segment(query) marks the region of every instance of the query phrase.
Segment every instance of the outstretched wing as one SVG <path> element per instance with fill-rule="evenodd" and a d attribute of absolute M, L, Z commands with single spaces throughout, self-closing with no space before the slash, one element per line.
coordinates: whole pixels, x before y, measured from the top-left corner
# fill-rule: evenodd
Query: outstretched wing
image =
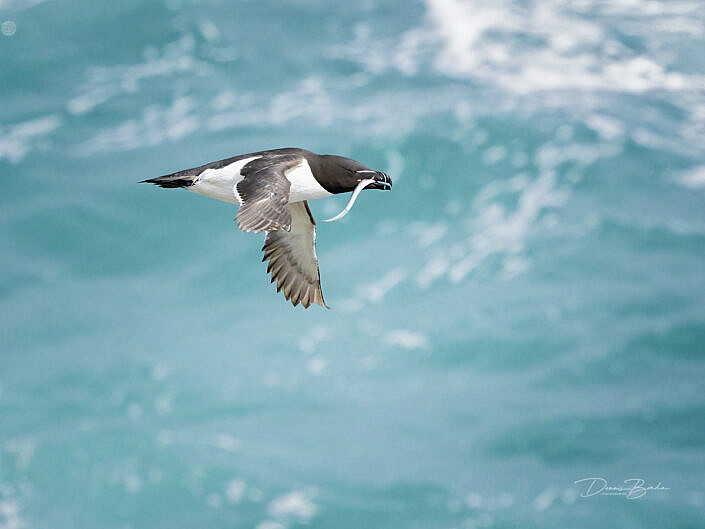
<path fill-rule="evenodd" d="M 264 253 L 263 261 L 268 260 L 267 272 L 271 274 L 271 282 L 276 282 L 278 292 L 282 290 L 286 298 L 291 301 L 295 307 L 299 302 L 306 308 L 315 303 L 328 308 L 324 301 L 320 283 L 320 276 L 315 246 L 316 235 L 315 222 L 306 201 L 292 203 L 288 205 L 291 221 L 290 231 L 267 231 L 265 243 L 262 249 Z"/>
<path fill-rule="evenodd" d="M 290 231 L 291 227 L 291 215 L 288 207 L 290 183 L 285 175 L 286 171 L 300 163 L 300 156 L 288 154 L 273 156 L 268 156 L 255 159 L 243 167 L 240 172 L 245 177 L 235 185 L 235 192 L 241 204 L 236 217 L 237 224 L 240 229 L 247 232 L 256 232 L 280 230 Z"/>

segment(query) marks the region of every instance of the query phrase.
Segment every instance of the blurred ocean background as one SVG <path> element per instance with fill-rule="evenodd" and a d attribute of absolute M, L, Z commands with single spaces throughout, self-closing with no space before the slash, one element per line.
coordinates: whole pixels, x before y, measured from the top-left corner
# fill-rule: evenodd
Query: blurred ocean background
<path fill-rule="evenodd" d="M 700 0 L 461 1 L 433 0 L 400 2 L 299 0 L 293 2 L 0 0 L 0 529 L 291 528 L 705 528 L 705 3 Z M 138 185 L 136 181 L 234 155 L 284 145 L 346 155 L 393 176 L 392 193 L 365 192 L 344 221 L 317 226 L 323 291 L 332 310 L 293 308 L 269 283 L 260 252 L 263 237 L 237 231 L 233 206 L 183 191 Z M 632 477 L 668 488 L 631 500 L 618 496 L 581 497 L 585 488 L 574 481 L 601 476 L 613 487 Z M 347 195 L 310 205 L 318 220 L 339 212 Z"/>

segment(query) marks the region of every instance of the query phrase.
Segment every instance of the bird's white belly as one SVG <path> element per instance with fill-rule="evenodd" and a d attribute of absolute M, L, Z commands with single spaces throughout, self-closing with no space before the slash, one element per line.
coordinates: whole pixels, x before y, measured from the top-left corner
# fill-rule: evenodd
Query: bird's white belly
<path fill-rule="evenodd" d="M 188 190 L 214 198 L 223 201 L 234 204 L 240 204 L 239 198 L 236 194 L 235 189 L 236 184 L 245 177 L 239 173 L 246 164 L 255 159 L 259 158 L 259 156 L 254 156 L 237 161 L 218 169 L 207 169 L 197 177 L 193 184 L 187 188 Z"/>
<path fill-rule="evenodd" d="M 236 186 L 244 177 L 240 172 L 243 167 L 260 156 L 254 156 L 237 161 L 218 169 L 207 169 L 196 178 L 193 185 L 189 186 L 188 190 L 230 203 L 240 204 L 240 198 L 236 191 Z M 290 203 L 327 197 L 332 195 L 322 187 L 314 177 L 305 158 L 300 164 L 287 171 L 285 175 L 290 182 L 289 201 Z"/>

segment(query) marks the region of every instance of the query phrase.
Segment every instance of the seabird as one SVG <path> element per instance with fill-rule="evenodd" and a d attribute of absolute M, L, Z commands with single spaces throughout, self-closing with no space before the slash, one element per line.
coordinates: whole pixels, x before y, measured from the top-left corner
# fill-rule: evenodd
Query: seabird
<path fill-rule="evenodd" d="M 143 181 L 165 188 L 182 188 L 240 206 L 235 219 L 239 228 L 246 232 L 266 232 L 262 261 L 268 261 L 267 273 L 271 273 L 271 282 L 276 281 L 277 287 L 294 306 L 300 303 L 306 308 L 315 303 L 327 308 L 322 294 L 318 261 L 315 249 L 316 233 L 315 222 L 308 205 L 307 201 L 353 191 L 353 195 L 343 211 L 325 222 L 337 220 L 347 214 L 362 189 L 391 189 L 393 183 L 386 173 L 373 170 L 354 160 L 336 155 L 319 155 L 300 148 L 283 148 L 244 154 Z"/>

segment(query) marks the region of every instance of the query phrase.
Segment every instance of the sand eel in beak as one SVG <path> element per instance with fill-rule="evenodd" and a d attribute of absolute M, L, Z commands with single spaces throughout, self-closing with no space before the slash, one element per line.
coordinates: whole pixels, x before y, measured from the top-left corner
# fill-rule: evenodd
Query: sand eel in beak
<path fill-rule="evenodd" d="M 331 222 L 336 221 L 344 217 L 350 211 L 356 200 L 360 192 L 366 187 L 375 183 L 375 179 L 366 179 L 361 181 L 356 187 L 348 203 L 345 207 L 339 214 L 332 218 L 324 220 L 324 222 Z"/>
<path fill-rule="evenodd" d="M 300 303 L 306 308 L 315 303 L 327 308 L 322 294 L 317 256 L 315 251 L 316 227 L 307 201 L 353 191 L 351 198 L 342 212 L 325 222 L 331 222 L 344 217 L 351 209 L 363 189 L 391 189 L 392 183 L 387 173 L 371 170 L 353 159 L 332 155 L 319 155 L 299 148 L 285 148 L 245 154 L 143 181 L 165 188 L 182 188 L 240 206 L 236 216 L 237 227 L 246 232 L 265 232 L 264 254 L 263 261 L 268 261 L 267 272 L 271 274 L 271 282 L 276 282 L 277 287 L 294 306 Z"/>

